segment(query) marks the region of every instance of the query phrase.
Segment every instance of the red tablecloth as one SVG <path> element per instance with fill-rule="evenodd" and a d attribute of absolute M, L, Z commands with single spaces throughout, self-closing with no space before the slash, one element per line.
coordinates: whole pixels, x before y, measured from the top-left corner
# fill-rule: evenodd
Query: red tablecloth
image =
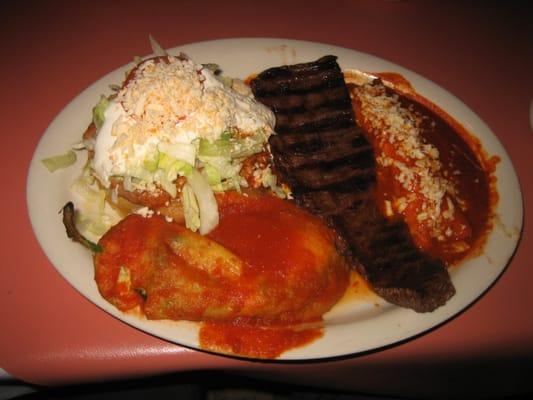
<path fill-rule="evenodd" d="M 533 33 L 525 2 L 326 1 L 212 2 L 184 1 L 84 1 L 2 2 L 0 31 L 2 56 L 0 64 L 2 127 L 1 166 L 3 175 L 0 282 L 0 367 L 16 378 L 36 384 L 58 384 L 157 374 L 165 372 L 201 369 L 227 369 L 285 381 L 377 393 L 414 394 L 471 392 L 497 394 L 532 390 L 532 384 L 519 364 L 531 365 L 533 350 L 532 290 L 533 274 L 528 255 L 533 246 L 532 217 L 528 209 L 533 197 L 533 133 L 530 128 L 528 112 L 533 93 Z M 290 364 L 247 362 L 185 349 L 127 326 L 94 306 L 63 280 L 45 256 L 33 234 L 26 209 L 25 190 L 28 168 L 34 148 L 51 120 L 77 94 L 100 77 L 129 61 L 133 55 L 148 54 L 147 35 L 151 34 L 168 47 L 199 41 L 235 37 L 280 37 L 329 43 L 373 54 L 413 70 L 446 88 L 466 103 L 490 126 L 508 151 L 521 181 L 525 208 L 525 223 L 521 243 L 507 270 L 491 290 L 464 313 L 438 329 L 416 339 L 376 353 L 325 363 Z"/>

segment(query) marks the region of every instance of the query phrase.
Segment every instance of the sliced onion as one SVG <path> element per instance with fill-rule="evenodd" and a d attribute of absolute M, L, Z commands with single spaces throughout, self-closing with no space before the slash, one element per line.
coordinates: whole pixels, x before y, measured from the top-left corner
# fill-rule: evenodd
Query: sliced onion
<path fill-rule="evenodd" d="M 191 173 L 187 176 L 187 180 L 192 189 L 197 200 L 200 213 L 200 222 L 199 233 L 203 235 L 207 234 L 217 226 L 219 222 L 219 216 L 218 207 L 214 193 L 209 184 L 206 177 L 203 176 L 200 172 L 195 169 L 193 169 Z"/>

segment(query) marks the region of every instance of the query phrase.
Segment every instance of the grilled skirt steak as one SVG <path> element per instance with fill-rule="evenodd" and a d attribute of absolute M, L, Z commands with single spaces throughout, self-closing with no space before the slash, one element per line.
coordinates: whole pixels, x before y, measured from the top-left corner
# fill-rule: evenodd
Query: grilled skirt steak
<path fill-rule="evenodd" d="M 321 216 L 339 233 L 339 247 L 359 272 L 365 277 L 376 293 L 389 302 L 421 312 L 429 312 L 444 304 L 455 292 L 445 265 L 423 253 L 416 247 L 404 221 L 390 221 L 381 214 L 375 199 L 376 178 L 375 173 L 375 157 L 372 147 L 356 122 L 350 97 L 341 71 L 334 56 L 325 56 L 314 62 L 272 68 L 264 71 L 251 81 L 252 91 L 258 100 L 272 109 L 276 116 L 276 135 L 271 136 L 270 144 L 276 170 L 280 180 L 290 186 L 296 202 L 313 213 Z"/>

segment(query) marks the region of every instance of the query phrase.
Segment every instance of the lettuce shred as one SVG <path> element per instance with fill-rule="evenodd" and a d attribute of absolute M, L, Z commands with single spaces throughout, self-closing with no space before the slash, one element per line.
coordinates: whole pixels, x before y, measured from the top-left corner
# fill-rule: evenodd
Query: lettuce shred
<path fill-rule="evenodd" d="M 47 169 L 51 172 L 55 172 L 56 170 L 61 169 L 68 167 L 72 165 L 76 162 L 77 158 L 75 152 L 71 150 L 63 154 L 49 157 L 42 160 L 42 162 Z"/>
<path fill-rule="evenodd" d="M 98 130 L 102 125 L 104 121 L 105 117 L 104 118 L 105 111 L 109 105 L 109 99 L 106 97 L 102 95 L 98 103 L 94 106 L 92 111 L 93 117 L 93 122 L 95 125 Z"/>

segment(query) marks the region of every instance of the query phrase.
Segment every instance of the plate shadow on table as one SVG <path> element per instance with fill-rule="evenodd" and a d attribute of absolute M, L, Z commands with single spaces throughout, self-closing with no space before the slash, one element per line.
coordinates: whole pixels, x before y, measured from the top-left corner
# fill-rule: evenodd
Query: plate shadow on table
<path fill-rule="evenodd" d="M 60 387 L 33 387 L 35 392 L 14 398 L 18 400 L 74 399 L 79 400 L 131 400 L 151 398 L 160 399 L 224 400 L 228 399 L 289 400 L 295 399 L 322 400 L 412 399 L 445 398 L 517 399 L 533 392 L 533 351 L 526 351 L 526 355 L 511 357 L 499 357 L 494 355 L 467 361 L 423 363 L 412 360 L 407 365 L 390 364 L 354 365 L 342 364 L 337 367 L 326 364 L 326 368 L 317 368 L 311 364 L 308 379 L 302 379 L 303 373 L 298 374 L 298 384 L 284 383 L 294 374 L 275 369 L 271 371 L 250 369 L 245 371 L 193 371 L 163 375 L 149 378 L 129 379 L 98 383 L 72 385 Z M 322 386 L 329 378 L 334 379 L 336 373 L 345 377 L 353 373 L 354 382 L 361 382 L 358 386 L 363 388 L 380 387 L 378 382 L 389 382 L 379 390 L 355 392 L 348 390 L 330 389 L 339 385 L 334 382 L 326 387 Z M 315 379 L 312 375 L 323 369 L 324 375 Z"/>

